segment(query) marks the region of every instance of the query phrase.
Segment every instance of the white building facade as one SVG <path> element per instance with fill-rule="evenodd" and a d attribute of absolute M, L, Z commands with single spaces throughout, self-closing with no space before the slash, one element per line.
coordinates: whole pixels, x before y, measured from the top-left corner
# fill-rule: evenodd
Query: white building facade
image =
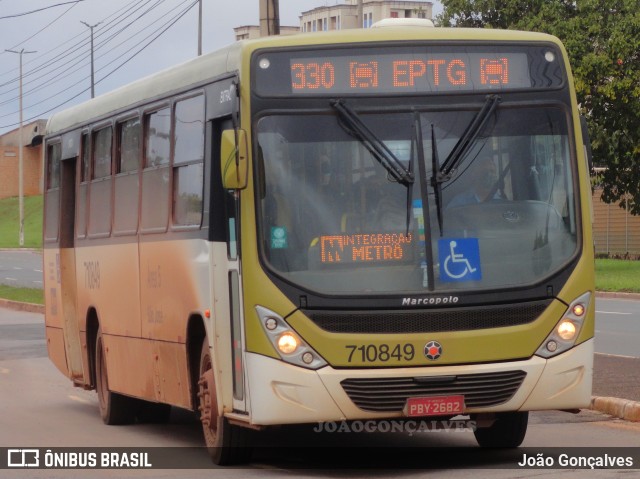
<path fill-rule="evenodd" d="M 356 28 L 369 28 L 373 23 L 386 18 L 415 18 L 432 19 L 432 13 L 433 3 L 426 1 L 404 1 L 382 0 L 362 0 L 362 20 L 358 19 L 358 0 L 346 0 L 346 3 L 319 7 L 302 13 L 300 17 L 300 32 L 310 32 L 349 29 Z"/>

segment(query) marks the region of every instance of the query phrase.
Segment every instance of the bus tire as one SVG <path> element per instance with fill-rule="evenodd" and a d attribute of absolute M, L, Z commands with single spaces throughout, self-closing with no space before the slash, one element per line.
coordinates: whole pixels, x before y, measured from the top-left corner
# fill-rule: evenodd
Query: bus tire
<path fill-rule="evenodd" d="M 477 428 L 474 432 L 475 437 L 478 443 L 482 447 L 513 448 L 520 446 L 523 441 L 526 434 L 528 423 L 528 412 L 517 412 L 497 413 L 494 423 L 488 427 Z"/>
<path fill-rule="evenodd" d="M 212 361 L 207 338 L 205 336 L 202 347 L 200 358 L 198 391 L 200 419 L 202 424 L 205 443 L 213 462 L 217 465 L 227 465 L 247 463 L 250 459 L 252 450 L 248 442 L 248 430 L 233 425 L 223 416 L 218 414 L 218 407 Z"/>
<path fill-rule="evenodd" d="M 139 406 L 136 399 L 113 392 L 109 389 L 105 351 L 103 344 L 101 329 L 98 329 L 96 340 L 96 349 L 95 358 L 96 369 L 95 373 L 96 381 L 96 389 L 98 396 L 99 409 L 103 422 L 108 425 L 119 425 L 130 424 L 134 422 Z"/>

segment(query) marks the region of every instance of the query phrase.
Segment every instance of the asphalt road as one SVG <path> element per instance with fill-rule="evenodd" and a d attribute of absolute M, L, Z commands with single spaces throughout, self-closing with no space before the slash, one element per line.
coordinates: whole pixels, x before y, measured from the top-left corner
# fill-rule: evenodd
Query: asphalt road
<path fill-rule="evenodd" d="M 261 444 L 248 467 L 224 469 L 214 468 L 202 448 L 201 426 L 190 412 L 175 409 L 167 425 L 145 424 L 107 427 L 100 420 L 95 392 L 73 388 L 70 381 L 56 370 L 46 356 L 42 315 L 0 309 L 0 447 L 77 448 L 90 446 L 111 449 L 115 447 L 144 448 L 172 447 L 166 453 L 179 455 L 181 463 L 198 469 L 148 470 L 0 470 L 0 476 L 23 479 L 38 478 L 102 477 L 131 479 L 141 477 L 246 479 L 306 477 L 325 478 L 360 477 L 421 479 L 437 475 L 441 478 L 491 477 L 495 479 L 558 477 L 570 479 L 581 477 L 603 478 L 636 477 L 639 469 L 625 470 L 556 469 L 552 470 L 519 469 L 516 464 L 528 450 L 533 458 L 540 448 L 558 448 L 555 453 L 565 452 L 567 447 L 588 448 L 576 451 L 582 454 L 628 454 L 628 450 L 605 449 L 614 447 L 637 448 L 640 443 L 640 424 L 625 422 L 588 410 L 575 414 L 555 411 L 535 412 L 530 415 L 530 425 L 522 449 L 505 451 L 477 448 L 473 434 L 463 430 L 444 430 L 409 434 L 383 433 L 315 432 L 316 425 L 277 428 L 263 433 L 256 441 Z M 469 471 L 477 467 L 490 469 Z"/>
<path fill-rule="evenodd" d="M 42 288 L 43 284 L 42 253 L 28 250 L 0 250 L 0 284 L 16 287 L 35 288 Z"/>

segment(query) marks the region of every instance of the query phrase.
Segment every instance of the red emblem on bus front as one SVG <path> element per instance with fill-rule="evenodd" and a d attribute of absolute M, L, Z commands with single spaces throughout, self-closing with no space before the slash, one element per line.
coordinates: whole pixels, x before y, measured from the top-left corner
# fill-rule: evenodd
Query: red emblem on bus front
<path fill-rule="evenodd" d="M 430 341 L 425 345 L 424 350 L 424 354 L 427 359 L 432 360 L 437 360 L 441 356 L 443 351 L 442 347 L 440 343 L 436 341 Z"/>

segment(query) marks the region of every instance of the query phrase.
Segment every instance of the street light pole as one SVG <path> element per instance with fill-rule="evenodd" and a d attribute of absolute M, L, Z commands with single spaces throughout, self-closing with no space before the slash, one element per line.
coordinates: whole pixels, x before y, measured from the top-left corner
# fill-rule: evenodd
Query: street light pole
<path fill-rule="evenodd" d="M 91 50 L 90 54 L 91 62 L 91 98 L 95 98 L 95 89 L 94 68 L 94 38 L 93 29 L 97 26 L 102 22 L 96 23 L 98 24 L 90 25 L 82 20 L 81 22 L 90 29 L 90 42 Z"/>
<path fill-rule="evenodd" d="M 21 51 L 8 50 L 4 50 L 8 52 L 19 54 L 20 58 L 19 63 L 19 139 L 19 192 L 19 246 L 24 246 L 24 210 L 23 163 L 23 63 L 22 58 L 23 54 L 35 53 L 35 51 L 27 51 L 23 48 Z"/>

